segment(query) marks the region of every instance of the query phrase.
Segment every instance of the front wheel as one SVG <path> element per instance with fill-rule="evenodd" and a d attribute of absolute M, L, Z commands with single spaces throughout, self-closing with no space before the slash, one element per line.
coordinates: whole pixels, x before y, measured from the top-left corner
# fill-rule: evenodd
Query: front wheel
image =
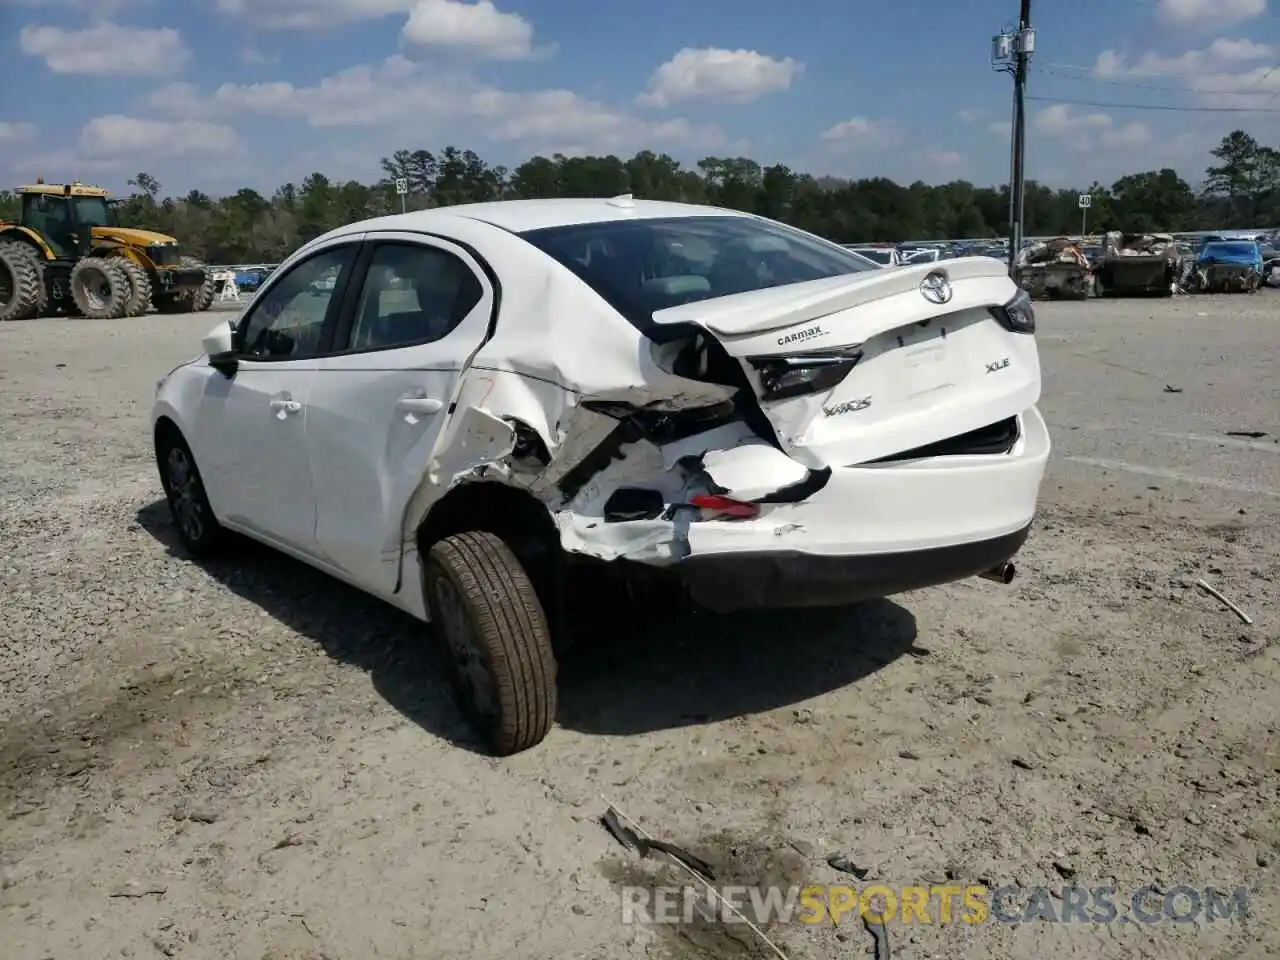
<path fill-rule="evenodd" d="M 174 523 L 183 546 L 194 557 L 214 556 L 225 544 L 228 535 L 218 522 L 209 503 L 198 468 L 187 444 L 174 429 L 163 433 L 156 444 L 156 455 L 162 483 Z"/>
<path fill-rule="evenodd" d="M 446 537 L 431 548 L 425 565 L 424 584 L 433 624 L 448 648 L 460 704 L 495 755 L 507 756 L 532 748 L 546 738 L 556 714 L 556 667 L 547 620 L 530 578 L 509 546 L 493 533 L 473 531 Z"/>

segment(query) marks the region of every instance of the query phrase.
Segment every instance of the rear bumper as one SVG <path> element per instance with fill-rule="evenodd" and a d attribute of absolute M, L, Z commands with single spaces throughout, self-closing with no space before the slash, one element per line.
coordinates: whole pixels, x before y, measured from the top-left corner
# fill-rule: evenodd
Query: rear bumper
<path fill-rule="evenodd" d="M 834 606 L 883 597 L 975 576 L 1013 558 L 1027 539 L 1031 525 L 1014 532 L 986 540 L 943 547 L 885 554 L 856 556 L 824 556 L 794 552 L 739 553 L 730 556 L 690 557 L 676 568 L 696 602 L 714 611 L 813 606 Z"/>
<path fill-rule="evenodd" d="M 608 543 L 610 556 L 662 567 L 685 580 L 701 603 L 720 609 L 757 606 L 799 606 L 840 604 L 943 583 L 977 574 L 1014 556 L 1028 535 L 1051 448 L 1048 430 L 1034 405 L 1020 415 L 1020 436 L 1009 454 L 946 456 L 835 469 L 824 487 L 801 502 L 766 505 L 756 519 L 679 522 L 656 520 L 610 523 L 574 523 L 572 533 L 585 552 L 605 557 L 606 551 L 591 549 Z"/>

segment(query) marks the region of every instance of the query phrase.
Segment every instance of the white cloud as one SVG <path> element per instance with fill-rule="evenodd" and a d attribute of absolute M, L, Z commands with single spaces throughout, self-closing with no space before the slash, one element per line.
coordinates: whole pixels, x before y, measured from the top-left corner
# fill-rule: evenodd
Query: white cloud
<path fill-rule="evenodd" d="M 1280 72 L 1274 59 L 1280 51 L 1274 46 L 1243 39 L 1219 38 L 1203 49 L 1189 50 L 1175 56 L 1163 56 L 1149 52 L 1130 62 L 1115 50 L 1104 50 L 1095 63 L 1094 74 L 1102 78 L 1167 76 L 1180 78 L 1186 90 L 1202 105 L 1231 107 L 1244 110 L 1274 107 L 1276 95 L 1280 93 Z"/>
<path fill-rule="evenodd" d="M 407 13 L 415 6 L 415 0 L 217 0 L 218 12 L 249 20 L 255 28 L 277 30 L 322 30 L 381 18 L 394 14 Z"/>
<path fill-rule="evenodd" d="M 1109 115 L 1099 112 L 1087 112 L 1078 111 L 1065 104 L 1055 104 L 1040 111 L 1035 117 L 1034 126 L 1038 131 L 1052 137 L 1067 137 L 1095 129 L 1112 127 L 1113 121 Z"/>
<path fill-rule="evenodd" d="M 1144 145 L 1152 141 L 1153 135 L 1149 127 L 1139 122 L 1119 124 L 1107 113 L 1079 111 L 1066 104 L 1055 104 L 1039 111 L 1033 122 L 1034 128 L 1044 136 L 1058 140 L 1075 149 L 1085 151 L 1101 148 L 1115 150 Z"/>
<path fill-rule="evenodd" d="M 820 137 L 824 142 L 855 148 L 874 146 L 884 146 L 897 141 L 900 137 L 900 131 L 892 124 L 886 121 L 873 120 L 865 117 L 853 117 L 829 127 Z"/>
<path fill-rule="evenodd" d="M 1213 41 L 1207 48 L 1187 51 L 1175 56 L 1163 56 L 1153 53 L 1144 54 L 1131 63 L 1120 53 L 1111 49 L 1101 51 L 1095 63 L 1094 74 L 1103 78 L 1132 77 L 1185 76 L 1194 75 L 1215 67 L 1219 69 L 1228 64 L 1243 63 L 1267 59 L 1275 53 L 1274 47 L 1244 39 L 1220 38 Z"/>
<path fill-rule="evenodd" d="M 660 108 L 694 100 L 715 100 L 738 104 L 751 102 L 769 93 L 788 89 L 803 70 L 803 64 L 791 58 L 776 59 L 753 50 L 732 50 L 717 48 L 684 48 L 668 61 L 659 66 L 651 77 L 647 88 L 637 99 L 638 104 Z"/>
<path fill-rule="evenodd" d="M 965 157 L 956 150 L 925 150 L 921 156 L 921 160 L 928 166 L 940 172 L 949 173 L 965 166 Z"/>
<path fill-rule="evenodd" d="M 25 122 L 18 122 L 0 121 L 0 145 L 11 145 L 29 141 L 34 135 L 35 130 L 32 124 Z"/>
<path fill-rule="evenodd" d="M 1012 134 L 1012 122 L 1008 120 L 1002 120 L 1000 121 L 992 121 L 987 124 L 988 131 L 994 136 L 1008 139 Z"/>
<path fill-rule="evenodd" d="M 80 149 L 86 156 L 106 159 L 136 157 L 139 164 L 155 158 L 236 154 L 243 148 L 235 131 L 228 126 L 200 120 L 166 121 L 113 114 L 92 118 L 83 126 L 80 136 Z"/>
<path fill-rule="evenodd" d="M 149 107 L 170 116 L 213 121 L 246 114 L 295 119 L 314 128 L 383 128 L 390 131 L 403 130 L 410 120 L 414 129 L 437 129 L 439 137 L 473 137 L 568 154 L 656 146 L 720 147 L 726 139 L 718 129 L 681 120 L 647 121 L 562 88 L 512 92 L 485 85 L 469 77 L 436 70 L 395 55 L 377 65 L 352 67 L 308 87 L 282 81 L 246 85 L 224 84 L 206 96 L 191 84 L 173 84 L 155 91 L 148 99 Z"/>
<path fill-rule="evenodd" d="M 968 124 L 973 124 L 979 122 L 985 115 L 984 111 L 972 109 L 961 109 L 957 114 L 958 119 L 962 122 Z"/>
<path fill-rule="evenodd" d="M 417 0 L 401 33 L 401 38 L 408 45 L 434 51 L 449 51 L 491 60 L 521 60 L 552 52 L 554 48 L 536 51 L 533 46 L 534 27 L 519 14 L 501 11 L 489 0 L 466 2 L 459 0 Z"/>
<path fill-rule="evenodd" d="M 110 23 L 103 23 L 80 30 L 68 30 L 51 26 L 26 26 L 19 32 L 19 44 L 24 53 L 43 58 L 51 71 L 64 74 L 132 75 L 161 75 L 179 72 L 190 55 L 177 31 L 171 28 L 129 28 Z"/>
<path fill-rule="evenodd" d="M 1199 23 L 1216 28 L 1255 18 L 1267 11 L 1267 0 L 1158 0 L 1157 13 L 1159 18 L 1170 24 L 1180 26 L 1194 25 Z"/>
<path fill-rule="evenodd" d="M 1149 127 L 1142 123 L 1135 121 L 1104 130 L 1100 133 L 1099 141 L 1103 147 L 1111 149 L 1119 149 L 1145 145 L 1151 142 L 1153 135 Z"/>

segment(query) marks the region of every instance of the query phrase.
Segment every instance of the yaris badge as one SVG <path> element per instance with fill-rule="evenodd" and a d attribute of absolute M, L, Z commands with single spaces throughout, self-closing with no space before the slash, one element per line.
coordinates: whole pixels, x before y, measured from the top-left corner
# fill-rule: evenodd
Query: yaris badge
<path fill-rule="evenodd" d="M 947 304 L 952 298 L 952 288 L 946 273 L 942 271 L 935 271 L 928 274 L 921 282 L 919 288 L 922 295 L 930 302 L 939 305 Z"/>

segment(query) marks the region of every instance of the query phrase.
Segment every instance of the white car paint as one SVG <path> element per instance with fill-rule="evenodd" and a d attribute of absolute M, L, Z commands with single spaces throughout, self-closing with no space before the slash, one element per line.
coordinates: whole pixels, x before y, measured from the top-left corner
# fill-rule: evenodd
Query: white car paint
<path fill-rule="evenodd" d="M 465 484 L 490 483 L 514 489 L 546 509 L 565 551 L 605 560 L 621 559 L 733 579 L 736 562 L 775 564 L 789 603 L 834 602 L 949 580 L 979 572 L 960 565 L 929 567 L 926 552 L 971 547 L 995 565 L 1016 551 L 1033 518 L 1051 441 L 1036 406 L 1042 382 L 1034 336 L 1003 327 L 993 312 L 1019 295 L 1000 263 L 979 257 L 881 272 L 850 263 L 854 273 L 703 299 L 654 311 L 651 340 L 573 272 L 520 236 L 522 230 L 667 218 L 756 218 L 716 208 L 616 198 L 612 200 L 541 200 L 455 206 L 371 220 L 340 228 L 300 248 L 269 277 L 238 321 L 241 330 L 274 307 L 316 254 L 353 257 L 385 242 L 429 250 L 465 266 L 480 288 L 479 298 L 444 338 L 392 348 L 338 350 L 303 359 L 267 360 L 240 352 L 230 374 L 209 359 L 232 351 L 232 330 L 222 324 L 205 338 L 204 353 L 158 382 L 152 422 L 176 426 L 190 446 L 218 520 L 426 619 L 416 532 L 432 510 Z M 669 440 L 645 426 L 595 468 L 582 468 L 625 418 L 638 423 L 660 411 L 676 416 L 735 399 L 771 423 L 777 442 L 738 414 Z M 844 374 L 816 392 L 776 400 L 760 399 L 770 362 Z M 999 422 L 1018 425 L 1016 441 L 998 452 L 929 452 L 883 461 Z M 669 512 L 650 519 L 606 520 L 605 503 L 622 486 L 658 490 Z M 744 388 L 698 380 L 704 369 L 672 372 L 679 355 L 710 364 L 708 349 L 721 349 L 743 374 Z M 905 588 L 890 574 L 861 583 L 832 565 L 813 575 L 806 565 L 826 560 L 918 569 Z M 687 506 L 696 495 L 718 494 L 756 502 L 749 520 Z M 328 290 L 331 324 L 349 295 L 359 318 L 368 290 L 347 292 L 348 273 Z M 939 272 L 951 284 L 944 306 L 926 300 L 921 283 Z M 778 492 L 808 481 L 815 491 L 789 500 Z M 760 600 L 746 578 L 737 591 L 744 605 Z M 796 236 L 838 252 L 839 246 L 795 231 Z M 546 463 L 531 454 L 529 443 L 547 451 Z"/>

